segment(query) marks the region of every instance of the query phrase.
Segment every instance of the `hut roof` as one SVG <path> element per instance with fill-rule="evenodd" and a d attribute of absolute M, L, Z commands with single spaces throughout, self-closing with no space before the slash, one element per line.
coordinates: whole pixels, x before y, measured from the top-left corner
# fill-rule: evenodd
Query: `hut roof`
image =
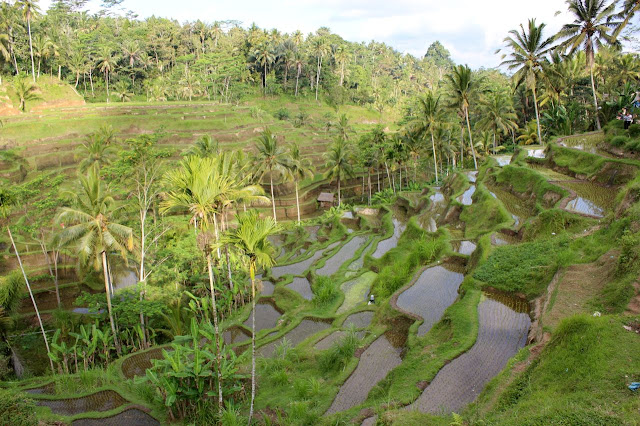
<path fill-rule="evenodd" d="M 331 204 L 334 200 L 334 195 L 333 193 L 323 192 L 321 193 L 320 193 L 317 199 L 318 202 L 331 202 Z"/>

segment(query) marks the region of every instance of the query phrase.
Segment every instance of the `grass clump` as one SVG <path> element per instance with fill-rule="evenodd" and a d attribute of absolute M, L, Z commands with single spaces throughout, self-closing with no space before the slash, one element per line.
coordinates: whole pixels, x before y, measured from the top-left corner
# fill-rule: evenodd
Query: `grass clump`
<path fill-rule="evenodd" d="M 559 326 L 554 336 L 537 361 L 531 364 L 515 381 L 511 383 L 495 405 L 494 412 L 485 419 L 490 423 L 509 424 L 592 424 L 596 425 L 635 424 L 640 403 L 636 395 L 626 388 L 629 382 L 639 380 L 640 353 L 637 349 L 637 334 L 626 331 L 622 326 L 624 320 L 607 317 L 574 316 L 563 321 Z"/>
<path fill-rule="evenodd" d="M 529 241 L 540 239 L 547 239 L 559 234 L 567 232 L 570 233 L 577 233 L 589 228 L 595 221 L 591 219 L 559 209 L 550 209 L 543 211 L 530 221 L 523 226 L 523 239 Z"/>
<path fill-rule="evenodd" d="M 360 340 L 357 336 L 355 329 L 350 329 L 346 335 L 328 349 L 321 354 L 318 361 L 320 371 L 325 375 L 342 371 L 347 365 L 353 356 L 357 348 L 360 344 Z"/>
<path fill-rule="evenodd" d="M 474 239 L 488 230 L 494 229 L 500 226 L 508 226 L 512 221 L 512 217 L 497 199 L 491 196 L 483 185 L 478 185 L 473 196 L 474 200 L 473 204 L 464 208 L 459 218 L 466 223 L 465 234 L 466 238 Z"/>
<path fill-rule="evenodd" d="M 474 274 L 474 278 L 484 283 L 485 286 L 509 292 L 515 292 L 523 294 L 530 298 L 534 298 L 543 293 L 560 264 L 560 255 L 565 253 L 569 242 L 567 238 L 557 238 L 552 240 L 545 240 L 526 243 L 510 246 L 504 246 L 496 248 L 484 263 L 479 266 Z"/>
<path fill-rule="evenodd" d="M 315 280 L 314 287 L 314 295 L 313 302 L 316 307 L 325 307 L 333 302 L 338 296 L 340 294 L 335 281 L 326 276 L 317 276 Z"/>
<path fill-rule="evenodd" d="M 534 195 L 535 202 L 542 207 L 547 208 L 554 207 L 557 202 L 568 194 L 566 190 L 548 182 L 544 176 L 530 168 L 507 165 L 492 175 L 496 183 L 504 186 L 511 187 L 513 193 L 521 193 Z M 537 209 L 542 211 L 542 208 Z"/>
<path fill-rule="evenodd" d="M 23 395 L 10 390 L 0 389 L 0 424 L 6 425 L 25 426 L 34 426 L 40 424 L 35 413 L 35 405 L 32 400 L 27 398 Z"/>

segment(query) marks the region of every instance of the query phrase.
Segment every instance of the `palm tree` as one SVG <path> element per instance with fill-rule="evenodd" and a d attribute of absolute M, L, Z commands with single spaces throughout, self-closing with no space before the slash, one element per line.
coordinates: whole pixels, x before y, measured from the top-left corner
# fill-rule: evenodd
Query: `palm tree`
<path fill-rule="evenodd" d="M 42 60 L 48 58 L 53 50 L 57 48 L 50 38 L 41 34 L 37 34 L 34 38 L 33 42 L 34 48 L 34 54 L 38 59 L 37 75 L 39 78 L 40 74 Z"/>
<path fill-rule="evenodd" d="M 617 38 L 624 28 L 625 28 L 640 9 L 640 0 L 623 0 L 622 9 L 616 17 L 622 19 L 623 19 L 617 26 L 613 35 Z"/>
<path fill-rule="evenodd" d="M 336 124 L 335 125 L 335 129 L 337 133 L 338 137 L 346 141 L 349 139 L 349 135 L 353 132 L 353 129 L 349 123 L 349 120 L 346 114 L 341 114 Z"/>
<path fill-rule="evenodd" d="M 218 141 L 209 135 L 204 135 L 196 141 L 195 146 L 188 150 L 186 154 L 187 156 L 191 155 L 196 156 L 203 158 L 212 156 L 217 155 L 220 153 Z"/>
<path fill-rule="evenodd" d="M 517 117 L 514 111 L 509 98 L 505 93 L 499 92 L 494 92 L 487 97 L 482 103 L 484 113 L 481 119 L 478 123 L 478 127 L 492 131 L 493 135 L 493 153 L 496 154 L 497 150 L 497 133 L 506 134 L 518 128 L 516 121 Z"/>
<path fill-rule="evenodd" d="M 582 47 L 585 53 L 590 74 L 595 110 L 596 125 L 598 130 L 602 129 L 598 113 L 598 104 L 593 72 L 594 60 L 596 50 L 606 44 L 617 44 L 614 29 L 621 24 L 612 20 L 615 13 L 616 0 L 609 4 L 604 0 L 567 0 L 568 9 L 574 16 L 574 21 L 569 24 L 565 24 L 556 36 L 556 39 L 564 40 L 560 46 L 573 53 Z"/>
<path fill-rule="evenodd" d="M 84 143 L 78 147 L 77 157 L 82 158 L 78 166 L 82 173 L 94 164 L 98 164 L 98 167 L 110 164 L 113 157 L 116 151 L 115 147 L 109 145 L 102 134 L 97 131 L 86 136 Z"/>
<path fill-rule="evenodd" d="M 17 3 L 22 10 L 23 16 L 27 23 L 31 61 L 32 69 L 32 73 L 33 83 L 36 83 L 35 68 L 34 57 L 32 40 L 31 29 L 31 21 L 34 16 L 39 13 L 38 0 L 19 0 Z"/>
<path fill-rule="evenodd" d="M 225 178 L 218 174 L 218 168 L 217 159 L 210 157 L 202 158 L 191 156 L 183 160 L 179 167 L 170 171 L 166 177 L 166 185 L 169 189 L 164 195 L 164 199 L 161 205 L 161 211 L 165 213 L 175 210 L 188 211 L 191 216 L 190 221 L 197 229 L 199 225 L 198 244 L 206 257 L 212 303 L 216 350 L 218 361 L 217 365 L 219 409 L 222 410 L 222 376 L 220 371 L 221 361 L 220 335 L 218 325 L 218 317 L 211 252 L 214 241 L 209 230 L 213 223 L 217 230 L 217 222 L 216 215 L 221 212 L 217 209 L 222 186 Z"/>
<path fill-rule="evenodd" d="M 337 180 L 338 190 L 338 206 L 341 206 L 341 180 L 345 177 L 354 177 L 354 170 L 351 161 L 351 155 L 347 143 L 340 138 L 336 138 L 329 150 L 325 155 L 326 162 L 325 167 L 328 169 L 324 176 L 330 180 L 330 181 Z"/>
<path fill-rule="evenodd" d="M 81 262 L 85 264 L 91 263 L 97 272 L 102 268 L 104 278 L 108 312 L 111 328 L 118 353 L 120 349 L 113 317 L 111 301 L 111 287 L 108 258 L 109 253 L 116 252 L 127 262 L 127 253 L 133 249 L 133 232 L 131 228 L 111 221 L 116 211 L 116 202 L 108 192 L 100 178 L 98 165 L 94 163 L 85 176 L 80 176 L 80 189 L 75 196 L 75 206 L 62 208 L 55 221 L 65 227 L 56 237 L 54 242 L 60 246 L 74 246 Z"/>
<path fill-rule="evenodd" d="M 274 172 L 281 175 L 285 174 L 290 162 L 285 148 L 279 145 L 277 137 L 273 134 L 269 128 L 266 128 L 259 137 L 255 146 L 257 150 L 256 161 L 258 168 L 256 175 L 262 179 L 268 172 L 270 181 L 271 198 L 274 222 L 277 222 L 273 182 Z"/>
<path fill-rule="evenodd" d="M 0 34 L 0 58 L 7 62 L 10 61 L 11 55 L 10 56 L 9 43 L 9 38 L 8 34 Z"/>
<path fill-rule="evenodd" d="M 435 181 L 438 182 L 438 173 L 436 149 L 434 134 L 435 129 L 444 120 L 444 112 L 440 104 L 440 97 L 435 95 L 433 91 L 428 91 L 426 95 L 418 100 L 419 115 L 415 116 L 413 123 L 414 131 L 421 135 L 425 139 L 428 132 L 430 133 L 432 145 L 432 151 L 434 162 Z"/>
<path fill-rule="evenodd" d="M 318 37 L 313 40 L 312 46 L 312 50 L 317 59 L 316 87 L 315 99 L 318 100 L 318 92 L 319 82 L 322 66 L 323 59 L 325 55 L 329 52 L 329 45 L 324 37 Z"/>
<path fill-rule="evenodd" d="M 313 173 L 311 168 L 311 164 L 308 159 L 302 158 L 299 145 L 298 143 L 295 143 L 290 146 L 289 157 L 290 162 L 287 167 L 287 173 L 291 180 L 295 181 L 297 216 L 298 224 L 300 224 L 301 220 L 299 198 L 299 181 L 309 177 L 313 177 Z"/>
<path fill-rule="evenodd" d="M 268 268 L 275 264 L 274 258 L 275 250 L 268 239 L 269 236 L 280 232 L 279 226 L 269 217 L 260 220 L 257 212 L 253 210 L 237 216 L 238 227 L 230 230 L 224 237 L 223 242 L 233 246 L 245 257 L 248 264 L 249 274 L 251 283 L 252 303 L 252 372 L 251 399 L 249 417 L 249 425 L 252 419 L 255 395 L 255 379 L 256 373 L 255 350 L 256 335 L 255 324 L 255 273 L 258 268 Z"/>
<path fill-rule="evenodd" d="M 542 141 L 540 125 L 540 118 L 536 90 L 538 77 L 544 72 L 544 68 L 547 62 L 546 55 L 550 52 L 554 37 L 544 39 L 543 35 L 545 24 L 536 25 L 535 19 L 529 19 L 527 31 L 521 23 L 520 27 L 520 31 L 514 30 L 509 31 L 510 36 L 505 38 L 506 47 L 511 50 L 508 60 L 503 60 L 507 57 L 507 53 L 502 56 L 503 61 L 500 66 L 506 65 L 509 70 L 517 70 L 513 76 L 516 88 L 525 82 L 527 89 L 531 90 L 533 94 L 538 136 L 538 141 Z"/>
<path fill-rule="evenodd" d="M 340 77 L 339 86 L 343 86 L 344 82 L 345 72 L 345 66 L 349 59 L 350 55 L 346 48 L 342 47 L 339 47 L 334 54 L 334 58 L 336 63 L 340 68 Z"/>
<path fill-rule="evenodd" d="M 275 62 L 275 55 L 270 45 L 266 42 L 262 42 L 254 51 L 253 54 L 255 58 L 262 67 L 263 69 L 263 96 L 267 95 L 266 94 L 267 80 L 267 75 L 269 66 Z"/>
<path fill-rule="evenodd" d="M 102 73 L 103 72 L 106 84 L 107 94 L 107 104 L 109 101 L 110 93 L 109 91 L 110 75 L 115 68 L 116 62 L 116 58 L 114 58 L 113 53 L 111 48 L 107 46 L 103 46 L 98 55 L 99 61 L 98 67 Z"/>
<path fill-rule="evenodd" d="M 305 60 L 304 56 L 299 50 L 295 52 L 294 62 L 293 63 L 296 69 L 296 80 L 295 97 L 299 96 L 298 95 L 299 82 L 299 78 L 302 72 L 303 64 L 304 66 Z"/>
<path fill-rule="evenodd" d="M 475 170 L 478 168 L 477 162 L 469 119 L 469 108 L 471 99 L 476 93 L 478 89 L 478 83 L 473 77 L 472 70 L 466 65 L 458 65 L 452 69 L 451 73 L 446 75 L 446 79 L 452 92 L 454 102 L 458 107 L 462 113 L 466 121 Z"/>
<path fill-rule="evenodd" d="M 37 93 L 38 89 L 34 83 L 28 82 L 23 78 L 17 77 L 14 81 L 13 88 L 19 100 L 19 109 L 24 112 L 26 108 L 26 102 L 29 101 L 41 99 Z"/>

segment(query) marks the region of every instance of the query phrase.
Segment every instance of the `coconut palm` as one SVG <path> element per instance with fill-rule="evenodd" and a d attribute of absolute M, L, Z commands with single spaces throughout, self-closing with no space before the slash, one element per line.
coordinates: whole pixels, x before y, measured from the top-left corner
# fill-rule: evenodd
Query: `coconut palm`
<path fill-rule="evenodd" d="M 444 111 L 440 103 L 440 97 L 435 95 L 434 91 L 428 91 L 426 95 L 418 100 L 418 113 L 413 121 L 413 130 L 424 139 L 430 134 L 432 145 L 432 151 L 434 163 L 434 170 L 436 183 L 439 180 L 437 163 L 436 146 L 434 135 L 434 131 L 444 119 Z"/>
<path fill-rule="evenodd" d="M 100 178 L 98 165 L 94 163 L 85 176 L 80 176 L 80 189 L 75 195 L 75 207 L 62 207 L 55 221 L 64 227 L 55 237 L 55 244 L 62 246 L 73 246 L 78 255 L 79 260 L 84 264 L 92 264 L 96 271 L 102 269 L 104 278 L 108 312 L 111 328 L 118 353 L 120 349 L 113 317 L 111 301 L 111 287 L 108 255 L 115 252 L 126 261 L 128 252 L 133 249 L 133 232 L 131 228 L 112 221 L 117 209 L 116 203 Z"/>
<path fill-rule="evenodd" d="M 10 53 L 9 44 L 9 38 L 8 34 L 1 34 L 0 32 L 0 58 L 2 58 L 5 62 L 9 62 L 11 57 Z"/>
<path fill-rule="evenodd" d="M 37 94 L 38 88 L 36 85 L 30 82 L 26 81 L 26 79 L 18 77 L 14 81 L 13 88 L 15 93 L 19 100 L 19 109 L 24 112 L 26 108 L 26 101 L 38 100 L 42 98 Z"/>
<path fill-rule="evenodd" d="M 77 150 L 77 157 L 81 158 L 78 168 L 83 172 L 85 171 L 94 164 L 98 164 L 98 167 L 110 164 L 116 152 L 116 148 L 112 146 L 106 141 L 101 133 L 97 132 L 86 135 L 85 142 L 80 145 Z"/>
<path fill-rule="evenodd" d="M 553 42 L 553 37 L 545 39 L 543 36 L 545 24 L 536 25 L 535 19 L 530 19 L 526 31 L 522 23 L 520 26 L 520 31 L 512 30 L 509 32 L 510 36 L 504 39 L 506 46 L 511 52 L 502 56 L 503 61 L 500 65 L 506 65 L 509 70 L 516 70 L 513 76 L 516 88 L 524 82 L 527 89 L 531 90 L 534 98 L 534 105 L 536 117 L 538 140 L 542 141 L 537 95 L 537 80 L 542 76 L 547 61 L 546 56 L 551 50 L 551 46 Z"/>
<path fill-rule="evenodd" d="M 302 158 L 299 145 L 298 143 L 295 143 L 290 146 L 289 155 L 289 163 L 287 166 L 287 174 L 290 179 L 295 182 L 297 216 L 298 224 L 300 224 L 301 220 L 299 198 L 299 182 L 305 178 L 314 177 L 309 159 Z"/>
<path fill-rule="evenodd" d="M 317 61 L 316 82 L 316 91 L 315 96 L 316 102 L 318 99 L 318 91 L 320 76 L 322 68 L 322 63 L 324 58 L 329 52 L 329 45 L 324 37 L 318 37 L 313 40 L 311 48 L 313 53 L 316 57 Z"/>
<path fill-rule="evenodd" d="M 268 239 L 269 236 L 280 232 L 280 228 L 271 217 L 260 219 L 258 213 L 254 210 L 236 216 L 238 225 L 235 229 L 231 229 L 223 238 L 223 242 L 235 247 L 245 258 L 248 265 L 249 275 L 251 283 L 252 305 L 252 348 L 251 397 L 249 417 L 249 422 L 251 422 L 253 411 L 255 396 L 255 379 L 256 373 L 255 350 L 255 338 L 256 334 L 255 325 L 255 273 L 258 268 L 270 268 L 274 263 L 275 250 Z"/>
<path fill-rule="evenodd" d="M 220 153 L 218 141 L 209 135 L 204 135 L 199 139 L 197 140 L 194 146 L 187 151 L 186 155 L 190 155 L 197 156 L 203 158 L 212 156 L 217 155 Z"/>
<path fill-rule="evenodd" d="M 490 130 L 493 134 L 493 153 L 496 154 L 497 150 L 497 133 L 506 134 L 518 128 L 516 121 L 517 117 L 513 109 L 510 98 L 504 93 L 500 92 L 494 92 L 486 97 L 481 103 L 483 111 L 482 117 L 478 123 L 479 127 L 485 130 Z"/>
<path fill-rule="evenodd" d="M 270 65 L 274 63 L 276 58 L 272 48 L 270 44 L 266 42 L 262 42 L 259 46 L 257 46 L 253 53 L 253 55 L 258 63 L 260 64 L 263 69 L 263 96 L 266 95 L 267 79 L 268 69 Z"/>
<path fill-rule="evenodd" d="M 255 159 L 257 167 L 257 171 L 256 175 L 262 179 L 268 172 L 270 181 L 271 198 L 274 221 L 277 223 L 273 180 L 274 174 L 285 175 L 290 162 L 288 157 L 287 152 L 283 146 L 279 145 L 276 135 L 272 133 L 269 128 L 265 128 L 255 145 L 257 152 Z"/>
<path fill-rule="evenodd" d="M 624 28 L 625 28 L 640 9 L 640 0 L 623 0 L 622 5 L 622 9 L 616 17 L 623 20 L 619 22 L 615 30 L 614 35 L 617 38 Z"/>
<path fill-rule="evenodd" d="M 466 65 L 458 65 L 452 69 L 450 73 L 445 76 L 452 94 L 453 102 L 460 110 L 466 122 L 469 136 L 469 140 L 474 162 L 475 169 L 478 168 L 475 150 L 473 146 L 473 141 L 471 128 L 469 118 L 469 109 L 471 100 L 478 92 L 478 81 L 474 78 L 472 70 Z"/>
<path fill-rule="evenodd" d="M 349 140 L 349 136 L 353 131 L 353 129 L 349 123 L 349 120 L 346 114 L 341 114 L 338 120 L 335 124 L 335 130 L 338 136 L 345 141 Z"/>
<path fill-rule="evenodd" d="M 34 16 L 38 14 L 40 10 L 38 4 L 38 0 L 20 0 L 16 3 L 22 11 L 23 16 L 27 24 L 31 61 L 32 69 L 32 73 L 33 83 L 36 83 L 35 67 L 33 47 L 31 31 L 31 22 Z"/>
<path fill-rule="evenodd" d="M 608 44 L 616 44 L 615 29 L 621 24 L 612 20 L 614 16 L 616 1 L 607 4 L 606 0 L 566 0 L 569 11 L 574 17 L 574 21 L 569 24 L 565 24 L 556 36 L 556 39 L 563 40 L 561 47 L 568 50 L 572 53 L 582 48 L 586 55 L 588 69 L 589 67 L 595 110 L 596 126 L 600 131 L 601 125 L 598 113 L 598 104 L 593 72 L 595 53 L 597 49 Z"/>
<path fill-rule="evenodd" d="M 341 182 L 344 177 L 354 177 L 354 170 L 351 161 L 351 153 L 346 142 L 340 138 L 337 138 L 331 146 L 325 156 L 326 162 L 325 167 L 328 169 L 324 176 L 330 180 L 330 181 L 337 180 L 338 198 L 338 206 L 341 206 Z"/>
<path fill-rule="evenodd" d="M 116 63 L 116 59 L 113 55 L 113 52 L 111 48 L 107 46 L 103 46 L 98 54 L 98 60 L 99 62 L 98 67 L 101 72 L 103 72 L 106 84 L 107 94 L 107 104 L 109 101 L 110 93 L 109 89 L 110 77 L 111 73 L 114 71 Z"/>

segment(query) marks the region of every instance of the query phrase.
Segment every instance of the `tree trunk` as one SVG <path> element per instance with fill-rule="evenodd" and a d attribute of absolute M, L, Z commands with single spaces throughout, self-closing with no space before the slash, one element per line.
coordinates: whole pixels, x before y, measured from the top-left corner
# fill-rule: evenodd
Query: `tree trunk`
<path fill-rule="evenodd" d="M 316 78 L 316 92 L 315 97 L 316 101 L 318 100 L 318 96 L 319 80 L 321 71 L 322 63 L 322 58 L 320 55 L 318 58 L 318 70 Z"/>
<path fill-rule="evenodd" d="M 211 255 L 207 252 L 207 263 L 210 287 L 212 302 L 215 337 L 216 343 L 215 341 L 217 364 L 216 369 L 218 380 L 218 413 L 220 413 L 223 407 L 222 384 L 222 376 L 220 371 L 221 361 L 221 353 L 218 323 L 218 317 L 215 293 L 214 284 Z"/>
<path fill-rule="evenodd" d="M 461 168 L 464 168 L 464 125 L 461 121 L 461 160 L 460 165 L 461 163 Z"/>
<path fill-rule="evenodd" d="M 31 31 L 30 24 L 30 19 L 27 19 L 28 31 L 29 39 L 30 55 L 31 57 L 32 73 L 33 82 L 35 85 L 36 81 L 35 68 L 33 52 L 32 41 Z"/>
<path fill-rule="evenodd" d="M 276 211 L 274 194 L 273 181 L 272 173 L 270 173 L 270 177 L 271 195 L 272 205 L 274 222 L 277 223 Z"/>
<path fill-rule="evenodd" d="M 145 270 L 145 258 L 146 250 L 145 246 L 146 240 L 146 230 L 145 225 L 147 212 L 143 207 L 140 211 L 141 225 L 141 236 L 140 240 L 141 246 L 141 254 L 139 274 L 139 282 L 143 284 L 140 289 L 139 298 L 140 302 L 144 301 L 146 283 Z M 145 321 L 144 316 L 141 305 L 141 310 L 139 314 L 141 327 L 143 338 L 143 346 L 147 348 Z"/>
<path fill-rule="evenodd" d="M 465 114 L 468 131 L 469 135 L 470 143 L 471 148 L 474 162 L 474 167 L 476 171 L 478 168 L 476 156 L 475 149 L 473 145 L 472 133 L 471 131 L 468 113 L 468 109 L 466 107 L 465 110 Z"/>
<path fill-rule="evenodd" d="M 593 73 L 593 63 L 591 63 L 590 66 L 590 73 L 591 85 L 593 94 L 595 110 L 595 114 L 597 130 L 601 130 L 601 125 L 598 113 L 598 105 L 596 91 Z"/>
<path fill-rule="evenodd" d="M 102 262 L 105 285 L 105 289 L 107 301 L 108 312 L 110 323 L 111 329 L 114 336 L 114 342 L 118 355 L 120 355 L 121 351 L 116 330 L 115 323 L 113 317 L 111 299 L 111 289 L 109 273 L 106 251 L 103 251 L 101 257 L 102 255 Z"/>
<path fill-rule="evenodd" d="M 299 201 L 299 195 L 298 182 L 297 179 L 295 183 L 296 197 L 297 214 L 298 224 L 302 223 L 301 222 L 300 208 Z"/>
<path fill-rule="evenodd" d="M 44 235 L 41 231 L 41 239 L 40 243 L 41 249 L 46 260 L 49 272 L 53 279 L 56 293 L 57 304 L 58 308 L 61 308 L 61 303 L 57 278 L 54 274 L 51 265 L 51 261 L 44 240 Z"/>
<path fill-rule="evenodd" d="M 250 274 L 252 297 L 252 359 L 251 382 L 251 397 L 249 417 L 249 426 L 250 426 L 252 420 L 255 396 L 256 368 L 256 363 L 255 350 L 256 342 L 255 335 L 256 337 L 255 324 L 255 267 L 252 261 L 250 265 Z"/>
<path fill-rule="evenodd" d="M 20 257 L 9 227 L 6 227 L 14 250 L 28 290 L 39 324 L 43 337 L 48 355 L 50 354 L 50 350 L 48 342 L 37 305 L 34 297 L 26 274 Z M 49 355 L 49 360 L 51 369 L 53 374 L 55 373 L 53 362 Z"/>
<path fill-rule="evenodd" d="M 109 96 L 110 98 L 109 89 L 109 76 L 108 72 L 106 73 L 105 74 L 106 83 L 107 93 L 107 103 L 109 103 Z"/>
<path fill-rule="evenodd" d="M 339 82 L 340 87 L 342 87 L 344 82 L 344 72 L 345 62 L 343 61 L 341 65 L 341 69 L 340 84 Z"/>
<path fill-rule="evenodd" d="M 437 185 L 438 179 L 439 181 L 438 177 L 437 162 L 435 144 L 435 139 L 433 133 L 433 129 L 431 129 L 432 151 L 433 150 L 434 163 L 435 179 Z"/>
<path fill-rule="evenodd" d="M 338 177 L 338 207 L 342 206 L 341 205 L 341 179 L 339 175 Z"/>
<path fill-rule="evenodd" d="M 538 108 L 536 91 L 535 86 L 532 90 L 534 99 L 534 103 L 536 118 L 537 129 L 538 141 L 539 144 L 542 144 L 541 132 L 539 115 Z"/>
<path fill-rule="evenodd" d="M 299 78 L 299 77 L 301 73 L 301 68 L 302 67 L 298 66 L 296 78 L 295 96 L 296 97 L 298 96 Z"/>
<path fill-rule="evenodd" d="M 371 175 L 371 171 L 372 170 L 368 169 L 368 203 L 369 207 L 371 204 L 372 192 Z"/>

